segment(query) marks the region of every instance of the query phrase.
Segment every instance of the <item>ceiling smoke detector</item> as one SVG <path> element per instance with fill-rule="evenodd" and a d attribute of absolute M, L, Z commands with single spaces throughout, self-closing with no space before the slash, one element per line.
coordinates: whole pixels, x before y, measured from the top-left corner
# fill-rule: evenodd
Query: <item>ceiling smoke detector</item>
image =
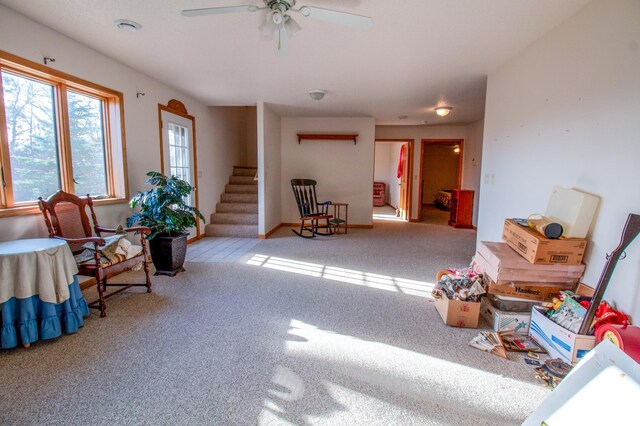
<path fill-rule="evenodd" d="M 312 100 L 319 101 L 325 96 L 326 92 L 325 90 L 319 89 L 312 89 L 314 90 L 309 90 L 308 93 Z"/>
<path fill-rule="evenodd" d="M 139 30 L 143 27 L 138 23 L 134 21 L 123 19 L 118 19 L 114 21 L 114 22 L 118 28 L 125 31 L 134 32 Z"/>

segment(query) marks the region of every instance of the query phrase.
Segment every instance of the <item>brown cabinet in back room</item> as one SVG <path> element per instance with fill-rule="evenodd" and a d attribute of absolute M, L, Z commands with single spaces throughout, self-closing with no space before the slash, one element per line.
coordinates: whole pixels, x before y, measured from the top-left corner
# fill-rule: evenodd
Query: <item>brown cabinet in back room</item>
<path fill-rule="evenodd" d="M 472 222 L 473 212 L 473 206 L 474 190 L 469 190 L 453 189 L 452 192 L 450 207 L 450 218 L 448 222 L 449 225 L 455 228 L 473 228 Z"/>

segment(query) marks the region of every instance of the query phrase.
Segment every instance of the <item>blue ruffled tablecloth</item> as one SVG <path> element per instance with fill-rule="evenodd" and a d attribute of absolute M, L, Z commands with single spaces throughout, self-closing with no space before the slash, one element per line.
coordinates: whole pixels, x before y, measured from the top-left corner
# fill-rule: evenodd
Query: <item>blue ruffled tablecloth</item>
<path fill-rule="evenodd" d="M 89 308 L 82 294 L 77 278 L 75 276 L 73 281 L 69 286 L 70 298 L 63 302 L 58 304 L 41 301 L 37 295 L 24 299 L 11 298 L 0 306 L 1 311 L 0 348 L 6 349 L 15 347 L 19 344 L 28 345 L 40 339 L 52 339 L 60 336 L 64 333 L 74 333 L 84 325 L 84 318 L 90 314 Z"/>
<path fill-rule="evenodd" d="M 0 349 L 14 348 L 19 344 L 26 346 L 40 339 L 50 339 L 58 337 L 65 333 L 75 333 L 84 323 L 84 317 L 89 315 L 89 308 L 81 293 L 77 278 L 78 269 L 70 249 L 66 242 L 58 239 L 45 238 L 8 241 L 0 243 Z"/>

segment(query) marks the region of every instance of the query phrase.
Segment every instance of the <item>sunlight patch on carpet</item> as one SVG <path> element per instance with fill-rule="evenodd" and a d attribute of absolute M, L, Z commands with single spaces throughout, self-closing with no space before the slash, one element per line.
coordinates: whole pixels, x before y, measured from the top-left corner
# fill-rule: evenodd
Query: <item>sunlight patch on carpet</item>
<path fill-rule="evenodd" d="M 302 376 L 302 380 L 318 381 L 327 389 L 345 414 L 357 407 L 367 406 L 376 409 L 384 408 L 390 412 L 378 414 L 403 417 L 403 407 L 417 406 L 426 413 L 448 407 L 465 417 L 488 420 L 487 414 L 498 423 L 517 423 L 522 413 L 531 410 L 528 398 L 542 399 L 549 391 L 536 384 L 524 382 L 460 363 L 381 342 L 364 339 L 323 329 L 293 318 L 290 322 L 289 334 L 297 337 L 286 342 L 287 353 L 315 366 L 320 375 L 308 377 Z M 352 380 L 380 390 L 371 394 L 364 394 L 349 388 L 348 383 Z M 338 386 L 331 379 L 336 377 L 349 377 Z M 478 357 L 493 356 L 479 352 Z M 293 381 L 297 385 L 288 387 L 300 389 L 301 385 Z M 381 396 L 384 403 L 378 401 Z"/>
<path fill-rule="evenodd" d="M 394 292 L 433 299 L 431 293 L 435 284 L 430 282 L 394 277 L 354 270 L 282 258 L 257 254 L 247 261 L 247 264 L 272 269 L 336 281 Z"/>

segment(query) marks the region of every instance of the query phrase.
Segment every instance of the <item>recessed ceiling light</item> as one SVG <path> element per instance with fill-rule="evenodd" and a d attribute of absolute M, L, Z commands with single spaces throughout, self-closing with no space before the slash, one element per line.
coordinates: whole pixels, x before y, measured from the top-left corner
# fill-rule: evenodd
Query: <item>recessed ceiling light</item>
<path fill-rule="evenodd" d="M 399 114 L 398 119 L 403 120 L 407 119 L 409 117 L 406 115 L 400 115 Z"/>
<path fill-rule="evenodd" d="M 134 32 L 139 30 L 143 27 L 138 23 L 134 21 L 123 19 L 118 19 L 114 21 L 114 22 L 119 29 L 126 31 Z"/>
<path fill-rule="evenodd" d="M 452 108 L 453 107 L 445 106 L 442 106 L 435 108 L 435 111 L 438 116 L 443 117 L 447 115 L 451 112 Z"/>

